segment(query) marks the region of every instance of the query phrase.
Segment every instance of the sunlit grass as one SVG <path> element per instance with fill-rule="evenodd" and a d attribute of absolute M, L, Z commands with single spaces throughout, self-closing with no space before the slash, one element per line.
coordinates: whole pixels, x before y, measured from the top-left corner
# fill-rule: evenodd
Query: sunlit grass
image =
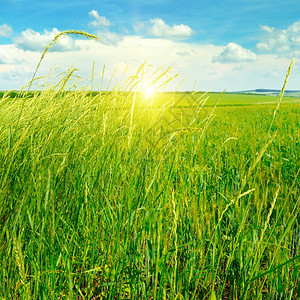
<path fill-rule="evenodd" d="M 192 93 L 184 101 L 184 109 L 176 95 L 155 93 L 153 105 L 149 106 L 140 88 L 145 76 L 145 63 L 134 75 L 112 87 L 112 91 L 91 93 L 90 88 L 69 88 L 80 85 L 72 69 L 53 80 L 49 77 L 40 91 L 21 92 L 12 98 L 5 94 L 0 101 L 0 295 L 5 299 L 259 299 L 297 299 L 300 294 L 299 270 L 300 266 L 299 200 L 299 104 L 279 105 L 228 107 L 205 106 L 207 95 Z M 156 70 L 149 74 L 156 90 L 164 89 L 172 77 L 164 70 Z"/>

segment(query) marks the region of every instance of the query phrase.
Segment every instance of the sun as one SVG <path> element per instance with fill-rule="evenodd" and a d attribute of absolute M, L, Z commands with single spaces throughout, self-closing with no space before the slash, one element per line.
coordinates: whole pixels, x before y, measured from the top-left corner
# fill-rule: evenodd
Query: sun
<path fill-rule="evenodd" d="M 146 97 L 148 98 L 154 95 L 155 92 L 155 88 L 153 86 L 149 86 L 145 88 L 144 91 Z"/>

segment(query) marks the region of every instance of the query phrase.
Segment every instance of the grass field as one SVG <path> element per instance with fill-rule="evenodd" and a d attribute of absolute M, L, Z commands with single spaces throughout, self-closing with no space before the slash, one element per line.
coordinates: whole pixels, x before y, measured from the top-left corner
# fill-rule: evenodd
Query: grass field
<path fill-rule="evenodd" d="M 222 97 L 221 101 L 218 104 L 219 107 L 228 106 L 249 106 L 253 105 L 257 106 L 260 105 L 277 104 L 278 96 L 257 95 L 245 94 L 225 93 Z M 161 97 L 158 96 L 158 99 L 164 102 L 166 95 L 174 98 L 174 106 L 179 107 L 190 107 L 197 102 L 197 99 L 202 96 L 201 100 L 202 98 L 208 97 L 207 101 L 205 102 L 204 106 L 214 106 L 216 102 L 219 98 L 221 93 L 212 92 L 204 93 L 199 92 L 195 93 L 185 92 L 180 92 L 174 93 L 170 92 L 168 93 L 162 93 Z M 296 97 L 283 97 L 281 105 L 290 104 L 300 104 L 300 98 Z"/>
<path fill-rule="evenodd" d="M 118 90 L 112 92 L 90 93 L 88 89 L 65 91 L 66 83 L 73 79 L 67 73 L 59 83 L 45 86 L 41 92 L 20 92 L 11 97 L 4 92 L 0 101 L 0 298 L 9 299 L 300 299 L 300 200 L 299 196 L 300 108 L 298 98 L 283 98 L 280 104 L 273 96 L 225 95 L 219 99 L 221 94 L 181 93 L 161 93 L 147 98 L 143 94 Z"/>
<path fill-rule="evenodd" d="M 221 93 L 213 92 L 193 92 L 163 92 L 155 94 L 155 105 L 163 105 L 166 101 L 169 102 L 171 98 L 173 107 L 179 108 L 183 107 L 190 108 L 197 104 L 197 103 L 205 98 L 208 98 L 203 105 L 207 107 L 215 105 L 219 98 Z M 219 107 L 228 106 L 241 106 L 277 104 L 278 96 L 257 95 L 245 94 L 229 93 L 225 93 L 222 97 L 222 101 L 218 105 Z M 289 97 L 284 96 L 282 100 L 281 105 L 290 104 L 300 104 L 300 97 Z M 4 94 L 7 94 L 10 98 L 14 98 L 18 96 L 19 92 L 17 91 L 12 91 L 6 92 L 4 91 L 0 92 L 0 98 L 3 98 Z M 88 96 L 97 96 L 99 92 L 93 92 Z M 32 97 L 34 94 L 32 92 Z"/>

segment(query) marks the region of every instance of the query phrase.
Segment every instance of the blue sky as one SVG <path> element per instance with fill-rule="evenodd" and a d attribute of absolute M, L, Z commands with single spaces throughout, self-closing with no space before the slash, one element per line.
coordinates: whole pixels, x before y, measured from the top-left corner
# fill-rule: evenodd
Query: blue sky
<path fill-rule="evenodd" d="M 67 38 L 61 41 L 47 56 L 41 67 L 40 75 L 46 75 L 53 65 L 66 69 L 75 63 L 80 76 L 88 78 L 94 60 L 99 71 L 105 63 L 107 70 L 107 81 L 115 68 L 121 69 L 127 67 L 132 73 L 145 59 L 156 68 L 172 66 L 173 71 L 185 79 L 180 89 L 191 90 L 197 80 L 196 88 L 203 90 L 241 90 L 259 88 L 273 88 L 280 89 L 290 60 L 294 56 L 296 60 L 289 84 L 288 89 L 300 89 L 300 67 L 298 61 L 300 57 L 300 5 L 298 0 L 273 1 L 259 0 L 195 0 L 191 1 L 165 0 L 92 1 L 22 0 L 0 0 L 1 9 L 0 22 L 0 89 L 18 89 L 29 81 L 43 50 L 58 32 L 68 29 L 83 30 L 99 36 L 101 41 L 96 42 Z"/>

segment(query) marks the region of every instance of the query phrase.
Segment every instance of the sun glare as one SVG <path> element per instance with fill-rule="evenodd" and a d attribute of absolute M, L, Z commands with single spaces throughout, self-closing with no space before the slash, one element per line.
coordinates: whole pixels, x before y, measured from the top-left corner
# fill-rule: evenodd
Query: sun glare
<path fill-rule="evenodd" d="M 153 95 L 155 92 L 155 88 L 152 86 L 148 86 L 150 87 L 146 87 L 144 91 L 146 97 L 148 98 L 152 96 L 153 96 Z"/>

